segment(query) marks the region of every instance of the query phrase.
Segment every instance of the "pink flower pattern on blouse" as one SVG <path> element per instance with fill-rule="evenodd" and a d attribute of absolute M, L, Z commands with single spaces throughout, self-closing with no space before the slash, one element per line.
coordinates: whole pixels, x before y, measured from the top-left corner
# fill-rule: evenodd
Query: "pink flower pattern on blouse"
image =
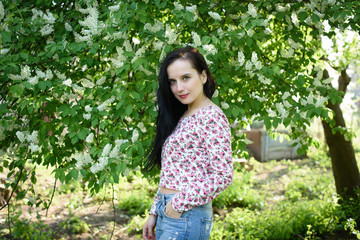
<path fill-rule="evenodd" d="M 173 208 L 178 212 L 187 211 L 194 207 L 206 204 L 216 197 L 232 183 L 233 169 L 231 143 L 231 134 L 228 120 L 223 112 L 218 106 L 211 105 L 202 108 L 194 114 L 181 119 L 172 133 L 164 143 L 162 151 L 162 164 L 159 187 L 162 187 L 181 191 L 175 195 L 172 201 Z M 158 201 L 156 196 L 149 214 L 156 214 L 156 205 Z"/>

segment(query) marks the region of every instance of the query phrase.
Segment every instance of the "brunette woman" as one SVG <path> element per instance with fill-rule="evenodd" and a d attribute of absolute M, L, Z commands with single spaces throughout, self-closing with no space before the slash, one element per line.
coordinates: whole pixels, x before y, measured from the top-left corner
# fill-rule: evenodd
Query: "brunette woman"
<path fill-rule="evenodd" d="M 186 47 L 172 51 L 164 60 L 161 66 L 159 76 L 159 88 L 157 94 L 157 99 L 159 107 L 156 128 L 156 135 L 153 148 L 145 164 L 145 169 L 149 171 L 156 166 L 161 168 L 159 188 L 146 223 L 143 228 L 143 237 L 148 240 L 153 239 L 184 239 L 194 240 L 201 239 L 209 239 L 213 221 L 211 201 L 229 186 L 232 182 L 233 172 L 230 129 L 228 121 L 222 110 L 210 100 L 215 90 L 215 82 L 204 58 L 196 48 Z"/>

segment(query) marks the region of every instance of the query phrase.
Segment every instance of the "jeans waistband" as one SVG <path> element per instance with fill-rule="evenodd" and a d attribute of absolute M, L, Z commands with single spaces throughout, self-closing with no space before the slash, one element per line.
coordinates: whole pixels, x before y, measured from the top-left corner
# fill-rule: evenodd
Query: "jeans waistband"
<path fill-rule="evenodd" d="M 162 193 L 158 191 L 157 193 L 158 201 L 164 203 L 162 204 L 166 205 L 166 203 L 170 201 L 177 193 L 167 194 Z M 212 203 L 211 201 L 201 206 L 197 206 L 200 207 L 210 208 L 212 207 Z"/>

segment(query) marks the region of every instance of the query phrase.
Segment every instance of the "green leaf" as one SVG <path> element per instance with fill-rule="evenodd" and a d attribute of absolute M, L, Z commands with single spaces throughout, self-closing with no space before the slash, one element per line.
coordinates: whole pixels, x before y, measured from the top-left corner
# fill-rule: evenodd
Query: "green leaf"
<path fill-rule="evenodd" d="M 133 106 L 132 105 L 128 105 L 125 110 L 125 112 L 128 116 L 132 113 L 133 109 Z"/>
<path fill-rule="evenodd" d="M 23 89 L 20 85 L 13 85 L 15 86 L 11 86 L 9 92 L 9 93 L 15 97 L 20 97 L 23 93 L 24 90 Z"/>
<path fill-rule="evenodd" d="M 117 173 L 113 171 L 110 172 L 113 179 L 115 183 L 119 183 L 119 177 L 118 173 Z"/>
<path fill-rule="evenodd" d="M 86 128 L 82 128 L 77 134 L 77 135 L 81 140 L 85 140 L 88 134 L 89 134 L 89 130 Z"/>
<path fill-rule="evenodd" d="M 45 82 L 46 81 L 40 81 L 38 84 L 38 85 L 41 90 L 45 90 L 47 85 Z"/>
<path fill-rule="evenodd" d="M 75 180 L 79 179 L 78 178 L 79 171 L 78 170 L 74 168 L 75 169 L 72 169 L 70 173 L 71 177 Z"/>
<path fill-rule="evenodd" d="M 4 42 L 6 43 L 7 42 L 11 42 L 11 32 L 3 31 L 1 31 L 1 35 Z"/>
<path fill-rule="evenodd" d="M 264 123 L 266 127 L 267 130 L 271 129 L 271 124 L 272 126 L 271 121 L 269 117 L 265 117 L 264 119 Z"/>

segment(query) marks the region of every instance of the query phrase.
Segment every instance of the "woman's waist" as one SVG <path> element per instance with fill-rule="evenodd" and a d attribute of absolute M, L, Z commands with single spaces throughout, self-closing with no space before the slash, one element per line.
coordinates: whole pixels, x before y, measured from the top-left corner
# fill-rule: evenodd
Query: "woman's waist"
<path fill-rule="evenodd" d="M 168 188 L 166 187 L 161 187 L 160 185 L 159 190 L 159 192 L 165 194 L 175 194 L 181 191 L 178 191 L 180 190 Z"/>

